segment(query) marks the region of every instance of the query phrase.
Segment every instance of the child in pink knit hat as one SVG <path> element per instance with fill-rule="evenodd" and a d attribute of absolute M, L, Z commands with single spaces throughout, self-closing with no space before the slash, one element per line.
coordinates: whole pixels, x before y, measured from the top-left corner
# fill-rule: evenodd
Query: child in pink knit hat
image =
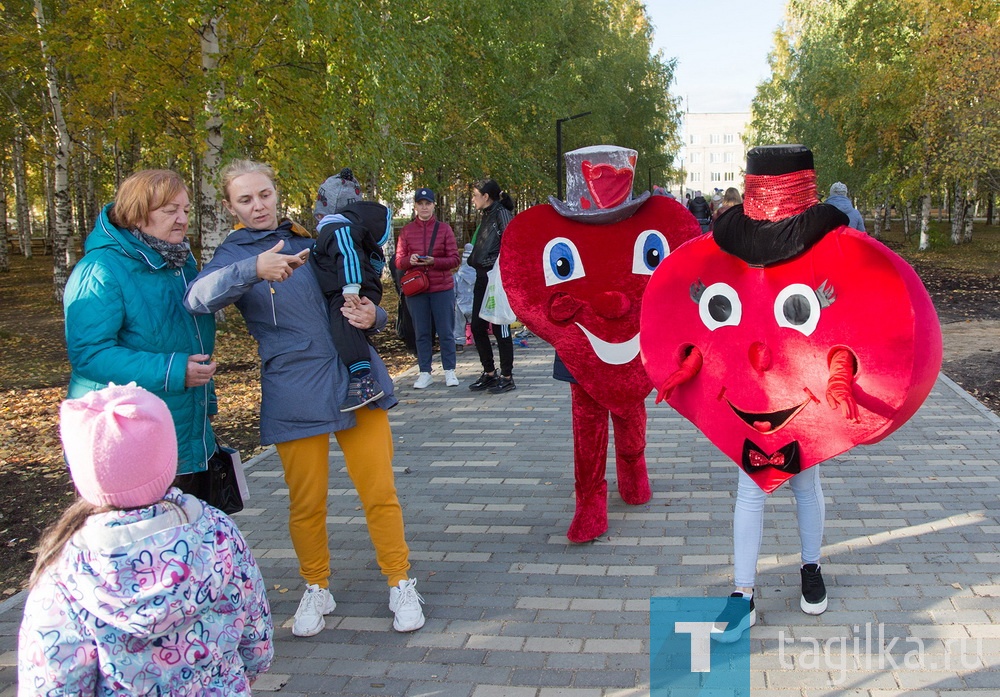
<path fill-rule="evenodd" d="M 177 472 L 177 441 L 171 415 L 167 406 L 159 397 L 132 384 L 123 386 L 111 385 L 105 389 L 89 393 L 82 398 L 67 400 L 60 407 L 60 432 L 66 457 L 73 480 L 81 496 L 93 505 L 120 508 L 141 508 L 162 499 Z"/>
<path fill-rule="evenodd" d="M 250 683 L 269 668 L 273 655 L 271 614 L 259 568 L 242 534 L 230 517 L 171 486 L 177 470 L 177 439 L 168 407 L 159 397 L 132 384 L 95 391 L 61 404 L 60 434 L 72 478 L 81 496 L 42 537 L 18 639 L 19 695 L 106 694 L 186 694 L 191 692 L 250 696 Z"/>

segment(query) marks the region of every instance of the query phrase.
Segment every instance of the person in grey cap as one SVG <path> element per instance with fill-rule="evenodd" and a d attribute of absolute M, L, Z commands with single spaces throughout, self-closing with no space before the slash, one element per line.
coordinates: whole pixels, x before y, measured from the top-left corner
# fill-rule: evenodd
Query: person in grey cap
<path fill-rule="evenodd" d="M 355 307 L 363 296 L 378 306 L 382 297 L 381 275 L 385 264 L 383 248 L 391 232 L 391 211 L 382 204 L 361 200 L 361 189 L 350 168 L 343 168 L 340 173 L 325 180 L 319 188 L 314 209 L 318 236 L 311 258 L 317 279 L 329 305 L 332 336 L 339 355 L 351 376 L 346 398 L 340 405 L 340 412 L 354 411 L 382 397 L 384 392 L 371 374 L 368 337 L 365 332 L 351 325 L 341 311 L 344 306 Z"/>
<path fill-rule="evenodd" d="M 864 221 L 862 215 L 852 204 L 848 196 L 848 188 L 843 182 L 835 182 L 830 189 L 830 194 L 825 203 L 835 206 L 843 212 L 848 215 L 850 227 L 862 232 L 866 232 Z"/>

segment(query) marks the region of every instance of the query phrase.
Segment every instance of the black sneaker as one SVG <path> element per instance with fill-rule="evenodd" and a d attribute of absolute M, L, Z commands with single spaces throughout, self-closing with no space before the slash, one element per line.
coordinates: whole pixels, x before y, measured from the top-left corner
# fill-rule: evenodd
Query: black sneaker
<path fill-rule="evenodd" d="M 516 386 L 511 377 L 506 377 L 501 375 L 493 387 L 489 388 L 488 392 L 491 394 L 499 394 L 516 389 Z"/>
<path fill-rule="evenodd" d="M 348 412 L 356 410 L 384 396 L 384 392 L 372 376 L 373 375 L 369 374 L 362 377 L 351 377 L 346 398 L 339 406 L 340 412 Z"/>
<path fill-rule="evenodd" d="M 473 391 L 482 391 L 493 387 L 498 383 L 499 379 L 498 375 L 495 373 L 491 375 L 484 371 L 481 375 L 479 379 L 470 385 L 469 384 L 469 389 Z"/>
<path fill-rule="evenodd" d="M 826 590 L 819 564 L 806 564 L 800 569 L 802 594 L 800 604 L 802 611 L 811 615 L 818 615 L 823 613 L 827 608 L 828 603 Z"/>
<path fill-rule="evenodd" d="M 715 621 L 715 626 L 710 636 L 712 640 L 723 643 L 733 643 L 740 639 L 744 632 L 754 625 L 756 621 L 756 614 L 754 601 L 752 596 L 748 599 L 742 593 L 737 591 L 731 594 L 723 611 Z"/>

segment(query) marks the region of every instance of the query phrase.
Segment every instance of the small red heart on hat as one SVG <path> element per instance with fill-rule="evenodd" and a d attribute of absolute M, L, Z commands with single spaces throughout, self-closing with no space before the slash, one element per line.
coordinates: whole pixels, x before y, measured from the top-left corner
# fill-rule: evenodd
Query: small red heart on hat
<path fill-rule="evenodd" d="M 588 161 L 582 161 L 581 166 L 582 172 L 588 188 L 599 209 L 607 209 L 612 208 L 623 202 L 631 192 L 633 175 L 631 169 L 627 168 L 618 169 L 609 164 L 602 164 L 594 165 Z"/>

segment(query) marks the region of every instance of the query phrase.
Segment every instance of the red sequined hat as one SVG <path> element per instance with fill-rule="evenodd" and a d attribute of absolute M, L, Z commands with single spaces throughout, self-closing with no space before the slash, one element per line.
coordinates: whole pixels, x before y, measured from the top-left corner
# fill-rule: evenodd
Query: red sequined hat
<path fill-rule="evenodd" d="M 757 146 L 748 152 L 743 209 L 746 216 L 754 220 L 779 221 L 801 213 L 819 202 L 816 186 L 816 177 L 812 152 L 803 145 L 795 144 Z"/>
<path fill-rule="evenodd" d="M 764 267 L 793 258 L 813 246 L 829 232 L 848 223 L 848 217 L 835 206 L 818 202 L 812 152 L 803 145 L 784 144 L 755 147 L 748 152 L 743 203 L 727 209 L 717 218 L 713 227 L 713 237 L 721 249 L 743 260 L 752 266 Z"/>

